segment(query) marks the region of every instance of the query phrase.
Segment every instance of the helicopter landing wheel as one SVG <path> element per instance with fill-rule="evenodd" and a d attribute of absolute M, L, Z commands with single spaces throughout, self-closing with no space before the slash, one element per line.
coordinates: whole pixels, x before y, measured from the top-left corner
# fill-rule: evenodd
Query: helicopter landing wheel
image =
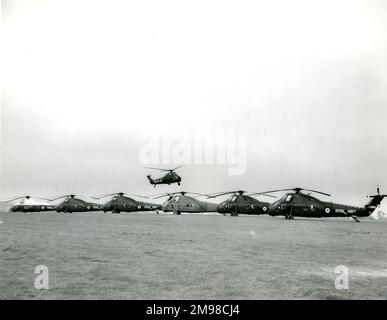
<path fill-rule="evenodd" d="M 179 187 L 180 186 L 180 182 L 178 182 Z"/>

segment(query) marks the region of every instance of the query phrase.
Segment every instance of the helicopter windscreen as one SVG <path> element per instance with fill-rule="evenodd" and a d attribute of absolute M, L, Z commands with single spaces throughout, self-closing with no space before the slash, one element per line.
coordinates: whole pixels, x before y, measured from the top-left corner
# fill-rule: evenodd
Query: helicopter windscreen
<path fill-rule="evenodd" d="M 289 202 L 290 201 L 292 200 L 293 196 L 293 194 L 289 194 L 285 196 L 285 201 Z"/>

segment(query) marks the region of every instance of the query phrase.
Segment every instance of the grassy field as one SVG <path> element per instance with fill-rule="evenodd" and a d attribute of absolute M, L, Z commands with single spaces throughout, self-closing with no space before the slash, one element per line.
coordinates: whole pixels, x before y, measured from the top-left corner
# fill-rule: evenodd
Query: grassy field
<path fill-rule="evenodd" d="M 251 217 L 247 216 L 193 215 L 176 216 L 150 213 L 123 214 L 83 213 L 63 214 L 53 213 L 4 213 L 0 214 L 0 299 L 358 299 L 387 299 L 387 222 L 364 219 L 360 224 L 349 220 L 327 219 L 315 220 L 297 219 L 292 221 L 266 216 Z M 49 269 L 49 290 L 37 290 L 34 286 L 34 268 L 38 265 L 46 265 Z M 334 268 L 339 265 L 347 265 L 350 271 L 349 290 L 336 290 Z"/>

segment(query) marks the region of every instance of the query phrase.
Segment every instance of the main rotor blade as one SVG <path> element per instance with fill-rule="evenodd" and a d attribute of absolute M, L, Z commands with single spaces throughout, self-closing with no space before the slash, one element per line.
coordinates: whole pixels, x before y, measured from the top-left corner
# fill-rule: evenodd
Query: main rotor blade
<path fill-rule="evenodd" d="M 332 196 L 331 195 L 326 193 L 314 190 L 301 188 L 295 187 L 297 188 L 290 188 L 274 190 L 262 192 L 261 194 L 265 194 L 270 193 L 284 191 L 295 191 L 295 192 L 303 190 L 308 191 L 309 191 L 321 194 L 328 196 Z"/>
<path fill-rule="evenodd" d="M 186 194 L 191 194 L 201 196 L 205 196 L 207 195 L 193 192 L 182 192 L 184 193 L 179 192 L 183 195 Z"/>
<path fill-rule="evenodd" d="M 168 196 L 173 196 L 177 194 L 185 195 L 186 194 L 192 194 L 201 196 L 205 196 L 207 195 L 193 192 L 179 191 L 180 192 L 166 193 L 165 193 L 155 197 L 152 198 L 155 199 L 156 199 Z"/>
<path fill-rule="evenodd" d="M 163 193 L 153 194 L 148 196 L 149 198 L 153 198 L 154 200 L 155 197 L 168 194 L 169 193 L 164 192 Z"/>
<path fill-rule="evenodd" d="M 223 192 L 215 193 L 207 195 L 206 194 L 207 198 L 217 198 L 217 197 L 229 194 L 235 194 L 239 192 L 239 193 L 242 192 L 242 194 L 246 192 L 244 191 L 238 190 L 240 191 L 235 191 Z"/>
<path fill-rule="evenodd" d="M 143 167 L 145 168 L 155 170 L 163 171 L 167 172 L 171 172 L 176 170 L 184 166 L 181 166 L 183 165 L 176 167 L 172 169 L 157 168 L 155 167 Z"/>
<path fill-rule="evenodd" d="M 66 195 L 50 199 L 47 200 L 52 201 L 53 201 L 64 198 L 69 197 L 73 198 L 76 196 L 73 194 L 69 194 L 71 195 Z"/>
<path fill-rule="evenodd" d="M 155 170 L 164 171 L 168 172 L 172 170 L 168 169 L 156 168 L 152 167 L 143 167 L 145 168 Z"/>
<path fill-rule="evenodd" d="M 143 198 L 149 199 L 149 196 L 140 195 L 136 194 L 127 194 L 130 195 Z"/>
<path fill-rule="evenodd" d="M 275 196 L 269 195 L 265 193 L 250 193 L 246 191 L 242 190 L 237 190 L 235 191 L 223 192 L 206 195 L 208 199 L 209 198 L 217 198 L 217 197 L 229 194 L 237 194 L 241 195 L 245 194 L 247 196 L 260 195 L 264 195 L 269 197 L 276 198 Z"/>
<path fill-rule="evenodd" d="M 258 193 L 255 194 L 264 194 L 277 192 L 284 191 L 294 191 L 295 188 L 288 188 L 286 189 L 281 189 L 266 191 Z"/>
<path fill-rule="evenodd" d="M 27 197 L 23 196 L 22 197 L 18 197 L 6 200 L 1 200 L 0 202 L 6 203 L 14 201 L 25 198 Z"/>
<path fill-rule="evenodd" d="M 173 194 L 164 193 L 164 194 L 159 195 L 155 197 L 153 197 L 153 199 L 164 198 L 162 197 L 172 196 Z"/>
<path fill-rule="evenodd" d="M 43 200 L 50 201 L 50 199 L 40 197 L 30 196 L 21 196 L 19 197 L 18 197 L 6 200 L 1 200 L 0 202 L 6 203 L 14 201 L 21 199 L 29 199 L 31 198 Z"/>
<path fill-rule="evenodd" d="M 310 191 L 316 193 L 322 194 L 323 195 L 330 196 L 332 195 L 323 192 L 309 189 L 301 189 L 303 190 Z"/>
<path fill-rule="evenodd" d="M 102 195 L 95 197 L 90 197 L 94 199 L 99 199 L 97 200 L 110 196 L 122 195 L 122 196 L 126 195 L 130 195 L 138 197 L 140 197 L 148 199 L 150 198 L 147 196 L 135 194 L 130 194 L 122 192 L 118 192 L 114 193 L 111 193 Z"/>
<path fill-rule="evenodd" d="M 174 171 L 178 169 L 184 167 L 181 165 L 179 166 L 169 170 L 170 171 Z"/>
<path fill-rule="evenodd" d="M 250 196 L 257 195 L 261 195 L 269 197 L 275 198 L 277 197 L 264 193 L 250 193 L 246 195 Z"/>
<path fill-rule="evenodd" d="M 14 201 L 21 199 L 28 198 L 25 196 L 20 196 L 22 197 L 18 197 L 7 200 L 1 200 L 1 202 L 6 203 Z"/>
<path fill-rule="evenodd" d="M 110 196 L 118 195 L 122 193 L 120 192 L 116 192 L 118 193 L 111 193 L 97 196 L 93 197 L 94 196 L 90 197 L 93 199 L 97 199 L 97 200 Z"/>

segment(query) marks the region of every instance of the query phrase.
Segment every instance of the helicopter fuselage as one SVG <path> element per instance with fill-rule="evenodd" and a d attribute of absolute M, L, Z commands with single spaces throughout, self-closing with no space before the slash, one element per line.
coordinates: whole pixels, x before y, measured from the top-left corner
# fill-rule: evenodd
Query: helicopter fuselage
<path fill-rule="evenodd" d="M 68 213 L 77 212 L 98 211 L 102 210 L 102 206 L 98 204 L 87 202 L 83 200 L 75 198 L 70 198 L 66 199 L 61 203 L 57 205 L 55 210 L 58 212 L 70 212 Z"/>
<path fill-rule="evenodd" d="M 209 202 L 204 201 L 200 201 L 192 197 L 180 194 L 176 194 L 169 198 L 162 206 L 162 210 L 165 212 L 172 212 L 176 214 L 180 214 L 182 212 L 193 213 L 198 212 L 196 213 L 203 212 L 217 212 L 217 204 Z"/>
<path fill-rule="evenodd" d="M 299 193 L 293 194 L 289 193 L 279 200 L 273 203 L 269 208 L 269 215 L 274 216 L 283 216 L 316 218 L 329 217 L 365 217 L 370 215 L 373 211 L 371 207 L 360 207 L 345 205 L 322 201 L 309 195 Z"/>
<path fill-rule="evenodd" d="M 229 213 L 232 215 L 245 214 L 256 215 L 263 214 L 267 214 L 268 209 L 270 204 L 265 202 L 261 202 L 249 196 L 243 195 L 234 194 L 228 199 L 219 204 L 217 211 L 218 213 L 225 214 Z"/>
<path fill-rule="evenodd" d="M 172 171 L 167 173 L 163 176 L 159 178 L 155 179 L 153 179 L 149 174 L 147 177 L 150 183 L 155 186 L 159 184 L 166 184 L 171 185 L 169 184 L 177 183 L 179 186 L 182 179 L 181 178 L 179 175 Z"/>
<path fill-rule="evenodd" d="M 152 211 L 161 210 L 161 205 L 152 203 L 137 201 L 131 198 L 123 196 L 115 196 L 109 201 L 103 205 L 102 209 L 104 212 L 111 211 L 115 213 L 125 212 L 148 211 Z"/>
<path fill-rule="evenodd" d="M 25 202 L 21 202 L 12 206 L 9 210 L 9 211 L 14 212 L 34 212 L 49 211 L 53 211 L 57 208 L 55 207 L 57 206 L 49 204 L 45 203 L 33 203 Z"/>

